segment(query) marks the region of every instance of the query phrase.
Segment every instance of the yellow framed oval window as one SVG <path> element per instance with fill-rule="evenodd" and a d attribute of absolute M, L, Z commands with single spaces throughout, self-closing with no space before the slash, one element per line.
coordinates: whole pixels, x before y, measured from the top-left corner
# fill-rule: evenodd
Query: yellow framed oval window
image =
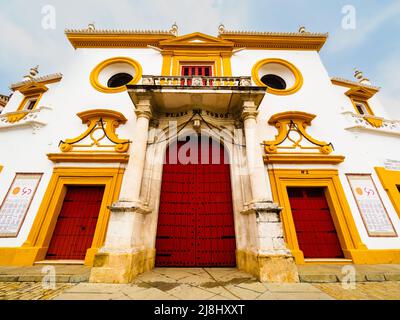
<path fill-rule="evenodd" d="M 132 85 L 138 83 L 142 76 L 142 68 L 140 64 L 133 59 L 126 57 L 114 57 L 106 60 L 98 64 L 91 73 L 90 77 L 90 81 L 93 87 L 97 90 L 104 93 L 119 93 L 126 90 L 126 85 Z"/>
<path fill-rule="evenodd" d="M 296 93 L 303 86 L 303 76 L 296 66 L 286 60 L 275 58 L 269 58 L 258 61 L 252 69 L 252 79 L 257 86 L 267 86 L 267 92 L 277 95 L 288 95 Z"/>

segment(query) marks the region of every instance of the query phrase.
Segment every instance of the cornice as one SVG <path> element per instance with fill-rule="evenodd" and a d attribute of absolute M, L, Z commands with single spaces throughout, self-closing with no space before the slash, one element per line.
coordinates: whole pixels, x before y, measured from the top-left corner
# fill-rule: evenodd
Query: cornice
<path fill-rule="evenodd" d="M 287 33 L 283 32 L 265 32 L 243 31 L 224 31 L 219 34 L 220 39 L 233 42 L 235 47 L 250 49 L 295 50 L 313 50 L 320 51 L 328 37 L 328 33 L 312 33 L 306 32 L 302 33 L 296 32 L 291 32 Z"/>
<path fill-rule="evenodd" d="M 345 87 L 352 89 L 361 88 L 363 88 L 377 92 L 382 88 L 376 86 L 365 84 L 358 82 L 342 78 L 338 77 L 332 77 L 331 80 L 332 84 Z"/>
<path fill-rule="evenodd" d="M 149 46 L 157 46 L 160 41 L 171 39 L 177 37 L 169 31 L 147 30 L 108 30 L 68 29 L 64 31 L 70 42 L 75 49 L 80 48 L 143 48 Z"/>
<path fill-rule="evenodd" d="M 35 77 L 29 80 L 27 80 L 12 84 L 9 88 L 14 91 L 18 90 L 22 87 L 32 84 L 39 84 L 43 85 L 58 82 L 62 79 L 63 75 L 60 73 L 54 73 L 56 74 L 52 74 L 44 76 L 39 77 Z"/>

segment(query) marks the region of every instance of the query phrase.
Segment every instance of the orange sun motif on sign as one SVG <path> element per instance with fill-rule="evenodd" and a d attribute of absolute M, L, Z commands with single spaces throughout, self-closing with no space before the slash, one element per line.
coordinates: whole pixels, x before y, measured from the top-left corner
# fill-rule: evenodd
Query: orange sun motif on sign
<path fill-rule="evenodd" d="M 12 193 L 13 195 L 17 195 L 21 190 L 21 188 L 19 187 L 17 187 L 13 189 Z"/>
<path fill-rule="evenodd" d="M 363 190 L 359 187 L 357 188 L 356 189 L 357 194 L 361 195 L 359 196 L 363 195 Z"/>

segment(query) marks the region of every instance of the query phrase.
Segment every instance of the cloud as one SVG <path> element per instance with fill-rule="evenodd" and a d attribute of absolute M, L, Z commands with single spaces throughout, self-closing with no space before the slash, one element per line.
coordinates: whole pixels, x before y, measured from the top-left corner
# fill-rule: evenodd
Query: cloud
<path fill-rule="evenodd" d="M 358 47 L 365 43 L 368 39 L 369 35 L 378 30 L 384 23 L 393 18 L 397 17 L 400 13 L 400 2 L 396 1 L 386 6 L 380 11 L 374 13 L 360 19 L 360 13 L 362 9 L 355 7 L 356 11 L 356 28 L 355 30 L 339 28 L 334 31 L 332 36 L 332 40 L 327 49 L 332 53 L 347 50 Z"/>
<path fill-rule="evenodd" d="M 27 2 L 19 0 L 2 3 L 2 13 L 0 13 L 0 30 L 2 30 L 2 41 L 5 47 L 0 52 L 0 92 L 6 92 L 10 83 L 21 80 L 22 76 L 34 65 L 40 64 L 41 74 L 57 72 L 63 72 L 63 68 L 73 56 L 73 52 L 69 43 L 64 34 L 64 29 L 83 28 L 93 21 L 98 29 L 157 29 L 168 30 L 175 21 L 180 28 L 179 33 L 183 34 L 196 31 L 217 35 L 218 23 L 223 22 L 228 25 L 237 26 L 238 22 L 244 24 L 249 20 L 248 5 L 245 1 L 231 0 L 204 0 L 200 1 L 174 0 L 133 1 L 125 0 L 112 1 L 106 0 L 67 1 L 55 0 L 50 2 L 56 9 L 56 30 L 45 30 L 41 27 L 42 7 L 50 3 L 45 0 Z M 31 14 L 23 14 L 27 11 Z"/>
<path fill-rule="evenodd" d="M 376 74 L 376 78 L 381 82 L 382 86 L 382 90 L 379 97 L 390 116 L 395 119 L 400 119 L 400 81 L 398 81 L 398 75 L 400 75 L 400 62 L 399 58 L 400 54 L 400 51 L 393 53 L 389 56 L 382 60 L 377 66 Z"/>

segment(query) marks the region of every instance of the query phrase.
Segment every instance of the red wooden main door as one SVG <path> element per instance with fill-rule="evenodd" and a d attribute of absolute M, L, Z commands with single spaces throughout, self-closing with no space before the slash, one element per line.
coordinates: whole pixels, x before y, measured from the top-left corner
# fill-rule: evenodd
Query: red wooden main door
<path fill-rule="evenodd" d="M 298 241 L 300 250 L 302 250 L 305 258 L 344 258 L 343 253 L 325 195 L 324 188 L 288 188 L 288 193 Z"/>
<path fill-rule="evenodd" d="M 171 163 L 170 155 L 178 152 L 186 142 L 171 145 L 166 153 L 166 162 L 163 169 L 163 175 L 160 202 L 156 246 L 157 253 L 156 260 L 156 266 L 224 266 L 228 267 L 236 265 L 235 252 L 236 247 L 233 214 L 230 174 L 230 165 L 224 163 L 224 159 L 227 155 L 223 145 L 213 143 L 201 144 L 200 136 L 194 143 L 198 151 L 195 157 L 198 164 L 189 163 L 184 165 L 180 160 Z M 218 158 L 218 163 L 211 163 L 211 158 L 214 153 L 214 159 Z M 210 162 L 208 165 L 203 162 Z"/>
<path fill-rule="evenodd" d="M 46 259 L 53 260 L 85 260 L 86 250 L 91 247 L 94 235 L 104 191 L 104 186 L 68 186 L 67 191 L 47 253 Z"/>

